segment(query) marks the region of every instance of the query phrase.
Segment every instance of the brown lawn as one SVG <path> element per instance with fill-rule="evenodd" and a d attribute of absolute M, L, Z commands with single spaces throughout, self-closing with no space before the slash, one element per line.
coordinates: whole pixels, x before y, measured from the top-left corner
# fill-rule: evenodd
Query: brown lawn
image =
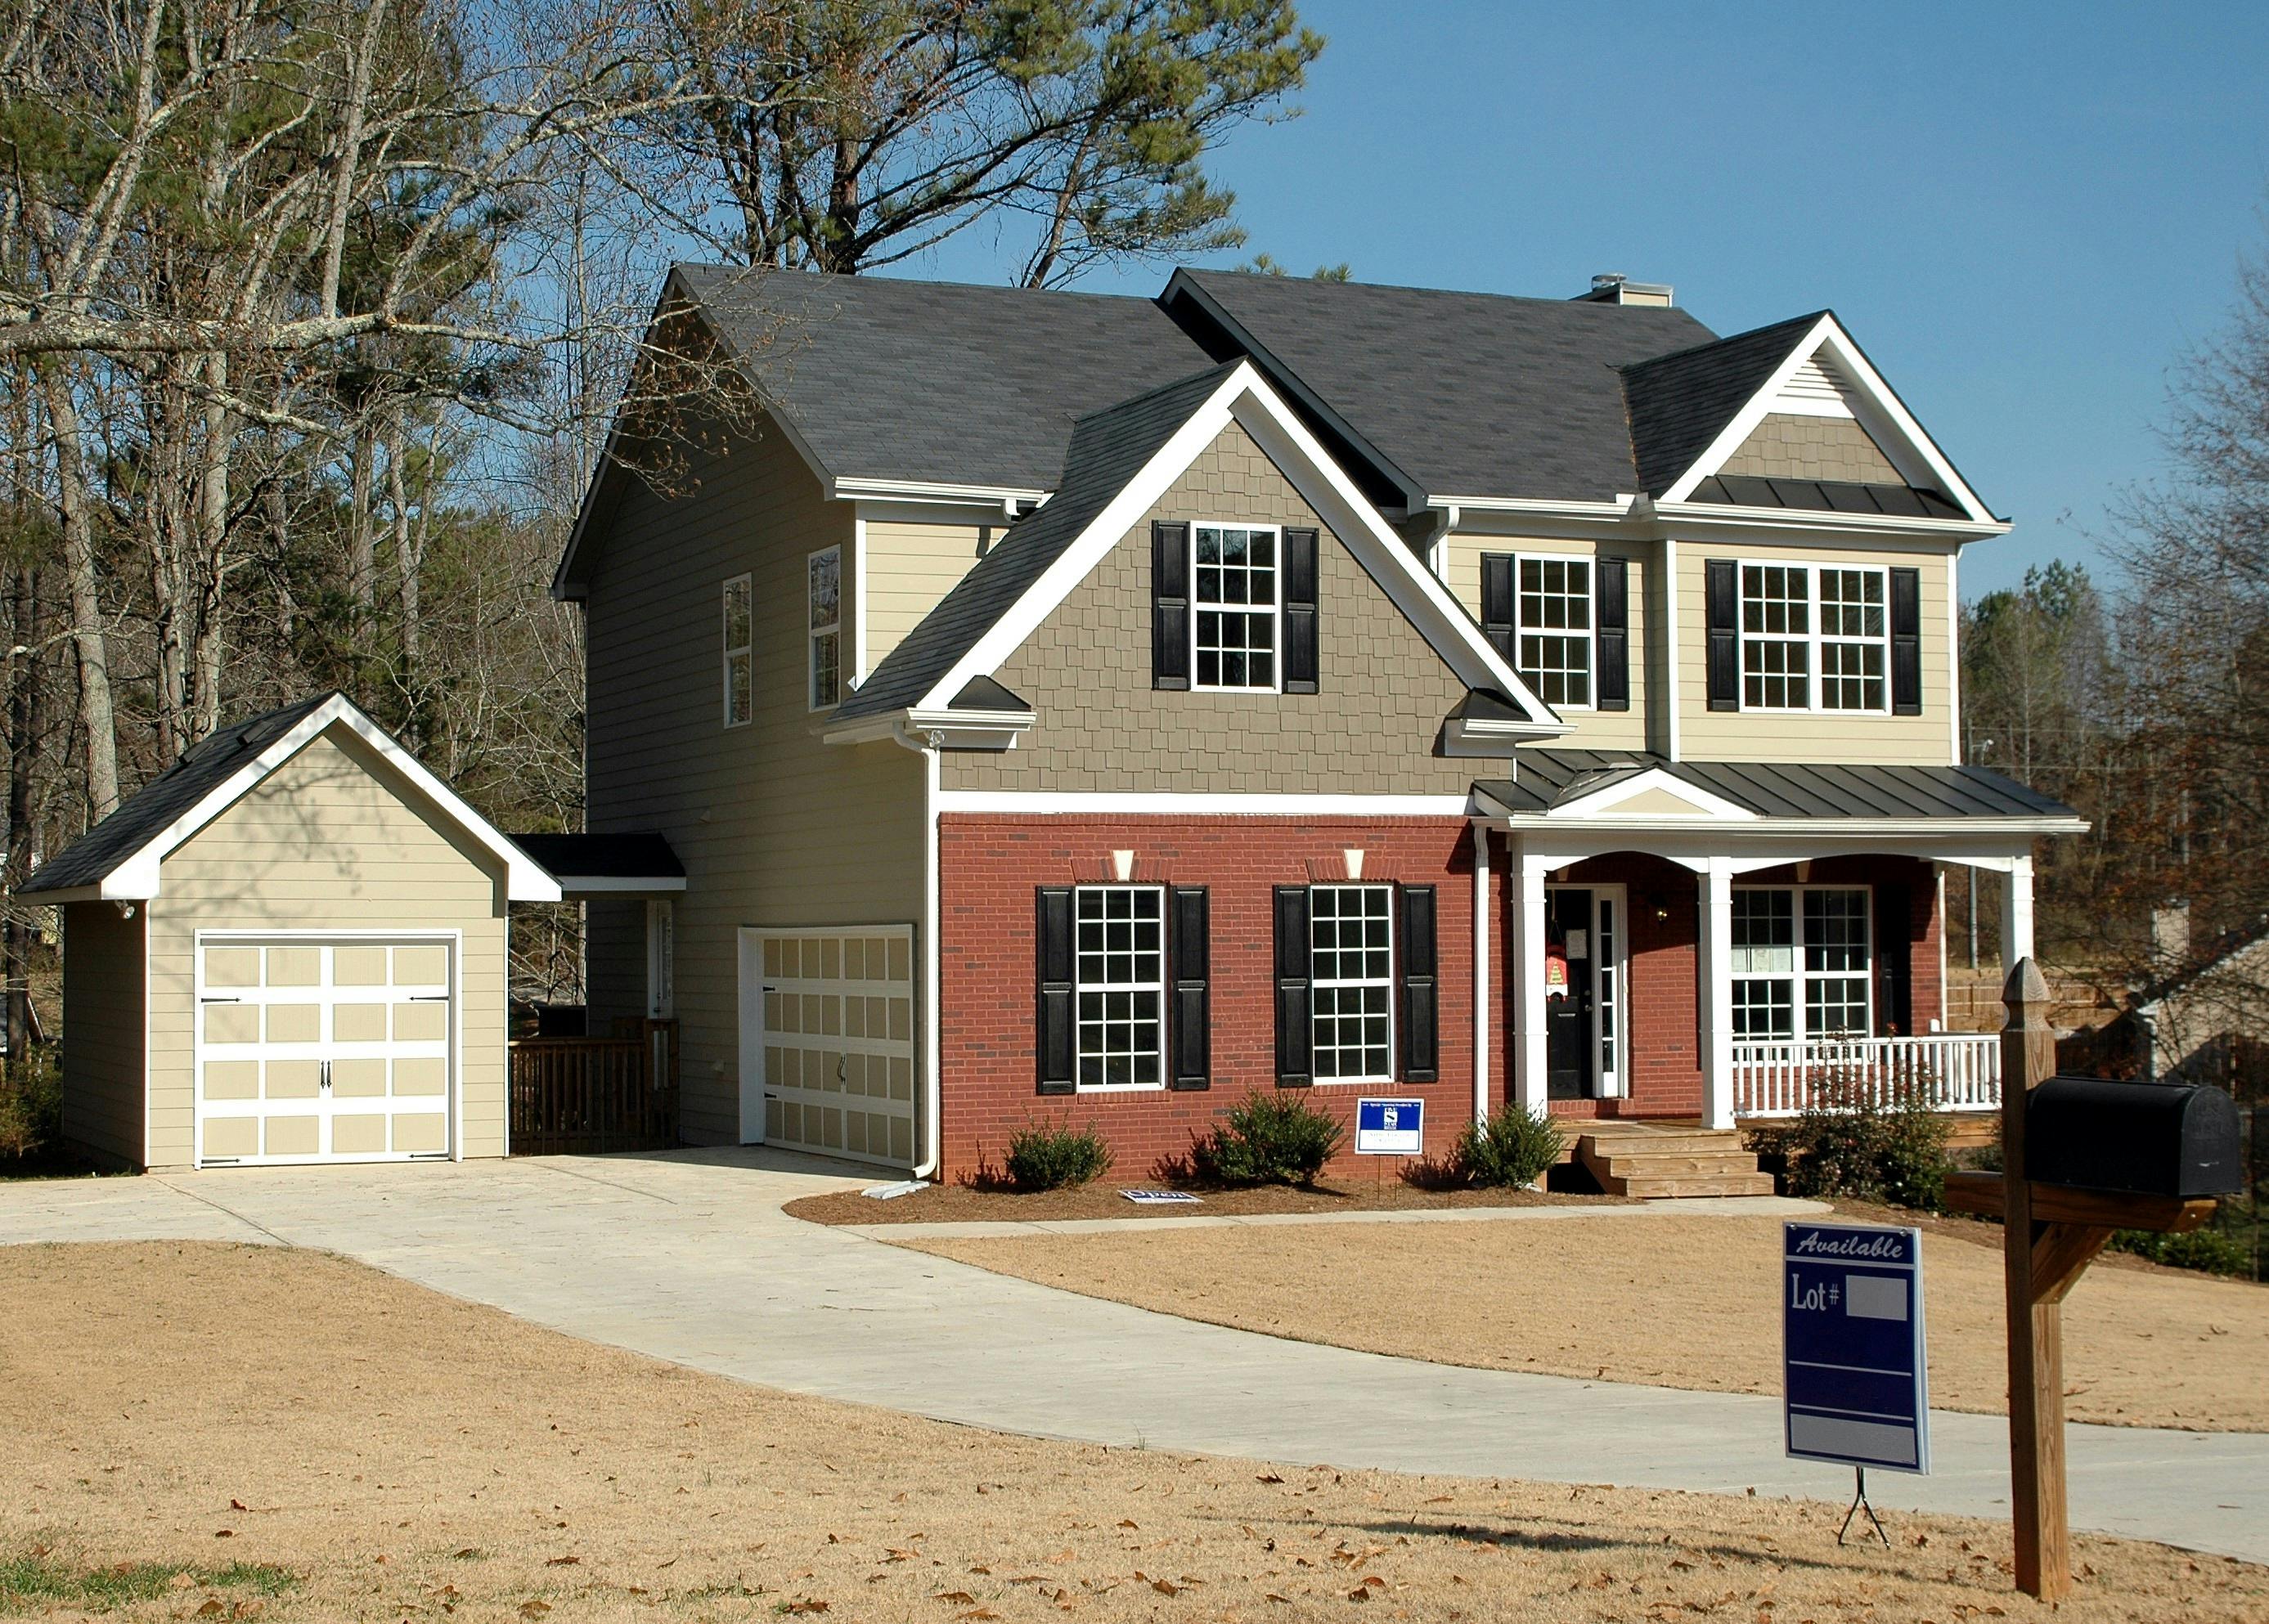
<path fill-rule="evenodd" d="M 1293 1469 L 1008 1437 L 751 1388 L 559 1336 L 327 1256 L 275 1249 L 164 1244 L 0 1250 L 0 1611 L 78 1617 L 77 1600 L 135 1593 L 106 1616 L 139 1620 L 1296 1620 L 1355 1617 L 1608 1621 L 1690 1616 L 1800 1621 L 2048 1617 L 2007 1588 L 2006 1529 L 1987 1523 L 1898 1516 L 1895 1551 L 1834 1545 L 1837 1508 L 1811 1503 Z M 2269 1569 L 2131 1542 L 2082 1538 L 2083 1589 L 2059 1620 L 2241 1620 L 2269 1613 Z"/>
<path fill-rule="evenodd" d="M 898 1244 L 1065 1288 L 1248 1330 L 1443 1362 L 1718 1391 L 1777 1393 L 1779 1377 L 1779 1219 L 1610 1216 L 1550 1222 L 1187 1229 L 1157 1232 L 962 1239 L 892 1236 Z M 2217 1430 L 2269 1431 L 2269 1288 L 2102 1259 L 2066 1299 L 2065 1355 L 2068 1414 L 2076 1420 Z M 1995 1414 L 2007 1408 L 1999 1230 L 1940 1221 L 1924 1240 L 1932 1401 L 1939 1407 Z M 1365 1285 L 1383 1278 L 1427 1281 L 1427 1313 Z"/>

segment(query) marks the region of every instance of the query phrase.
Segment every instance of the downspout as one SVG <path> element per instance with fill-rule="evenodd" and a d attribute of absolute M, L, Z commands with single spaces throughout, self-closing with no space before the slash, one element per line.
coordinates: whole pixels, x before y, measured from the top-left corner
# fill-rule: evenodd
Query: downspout
<path fill-rule="evenodd" d="M 1456 529 L 1460 519 L 1460 510 L 1455 504 L 1424 508 L 1428 520 L 1428 527 L 1419 549 L 1424 566 L 1447 585 L 1446 537 Z"/>
<path fill-rule="evenodd" d="M 894 727 L 893 737 L 901 745 L 923 756 L 922 860 L 921 909 L 918 943 L 923 993 L 920 1017 L 922 1042 L 922 1062 L 917 1125 L 920 1158 L 910 1174 L 915 1180 L 936 1177 L 942 1163 L 942 1048 L 941 1019 L 942 979 L 939 809 L 942 753 L 940 734 L 915 735 L 901 722 Z"/>

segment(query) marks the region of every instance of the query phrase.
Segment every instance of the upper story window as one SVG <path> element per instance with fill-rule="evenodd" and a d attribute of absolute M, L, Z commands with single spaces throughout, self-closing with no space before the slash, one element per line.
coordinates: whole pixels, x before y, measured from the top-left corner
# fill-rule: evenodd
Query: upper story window
<path fill-rule="evenodd" d="M 1077 887 L 1075 897 L 1075 989 L 1076 1008 L 1077 1081 L 1080 1089 L 1153 1089 L 1164 1086 L 1164 941 L 1161 889 L 1151 886 Z"/>
<path fill-rule="evenodd" d="M 721 584 L 721 697 L 723 725 L 729 727 L 746 724 L 751 719 L 753 681 L 752 625 L 752 578 L 745 573 Z"/>
<path fill-rule="evenodd" d="M 1278 530 L 1273 527 L 1200 525 L 1193 526 L 1194 596 L 1192 623 L 1194 687 L 1201 690 L 1275 690 L 1278 680 Z"/>
<path fill-rule="evenodd" d="M 1593 652 L 1591 563 L 1582 558 L 1522 557 L 1518 559 L 1516 669 L 1545 703 L 1556 707 L 1587 708 L 1592 705 Z"/>
<path fill-rule="evenodd" d="M 832 547 L 810 554 L 808 562 L 808 704 L 812 710 L 824 709 L 838 704 L 840 698 L 840 549 Z"/>
<path fill-rule="evenodd" d="M 1889 639 L 1885 571 L 1878 569 L 1745 564 L 1740 569 L 1741 705 L 1745 709 L 1881 712 L 1887 709 Z"/>

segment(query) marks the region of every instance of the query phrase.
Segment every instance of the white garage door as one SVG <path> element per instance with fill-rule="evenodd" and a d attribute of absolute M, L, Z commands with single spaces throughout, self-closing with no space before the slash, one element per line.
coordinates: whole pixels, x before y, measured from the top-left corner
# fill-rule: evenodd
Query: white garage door
<path fill-rule="evenodd" d="M 744 932 L 761 983 L 761 1007 L 743 1009 L 743 1027 L 762 1038 L 744 1052 L 761 1056 L 765 1140 L 834 1155 L 909 1167 L 913 1160 L 913 990 L 911 926 Z"/>
<path fill-rule="evenodd" d="M 446 1158 L 451 1154 L 452 942 L 448 938 L 354 939 L 281 936 L 257 939 L 201 937 L 198 946 L 197 1158 L 200 1165 Z"/>

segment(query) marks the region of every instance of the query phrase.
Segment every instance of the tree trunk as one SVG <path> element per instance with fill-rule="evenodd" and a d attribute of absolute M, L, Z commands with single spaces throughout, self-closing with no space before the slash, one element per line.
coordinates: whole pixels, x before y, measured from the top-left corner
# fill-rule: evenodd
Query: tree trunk
<path fill-rule="evenodd" d="M 116 732 L 107 629 L 100 603 L 99 568 L 76 403 L 60 367 L 43 373 L 43 395 L 56 452 L 58 501 L 64 538 L 64 555 L 78 683 L 78 706 L 90 823 L 100 821 L 116 808 L 119 800 Z"/>

